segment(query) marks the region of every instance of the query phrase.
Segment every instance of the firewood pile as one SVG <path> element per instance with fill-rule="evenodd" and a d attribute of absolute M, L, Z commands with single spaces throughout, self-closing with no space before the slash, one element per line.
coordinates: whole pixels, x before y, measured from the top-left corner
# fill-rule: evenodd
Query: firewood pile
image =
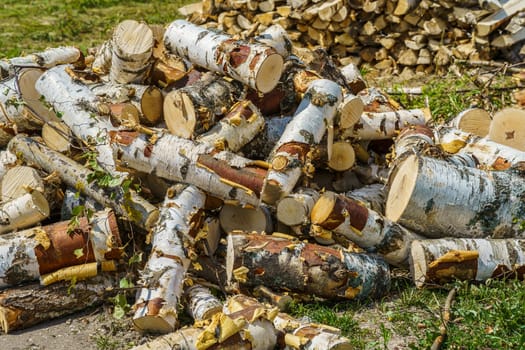
<path fill-rule="evenodd" d="M 295 47 L 305 47 L 313 50 L 319 46 L 326 48 L 332 57 L 338 57 L 343 65 L 350 63 L 360 64 L 365 63 L 382 70 L 401 70 L 405 68 L 426 72 L 448 66 L 455 60 L 484 61 L 503 58 L 511 62 L 521 62 L 525 56 L 524 42 L 525 36 L 525 2 L 518 0 L 501 1 L 497 0 L 442 0 L 438 1 L 418 0 L 332 0 L 328 1 L 310 0 L 212 0 L 204 0 L 199 3 L 183 7 L 180 12 L 192 22 L 225 31 L 230 34 L 245 38 L 261 32 L 273 24 L 278 24 L 285 28 L 292 40 Z"/>
<path fill-rule="evenodd" d="M 410 269 L 415 285 L 441 284 L 454 279 L 481 280 L 511 273 L 523 277 L 525 254 L 525 205 L 523 109 L 505 109 L 492 117 L 480 109 L 467 109 L 448 125 L 433 125 L 428 109 L 407 110 L 381 90 L 368 86 L 353 63 L 339 69 L 328 56 L 310 66 L 291 53 L 293 46 L 283 27 L 271 26 L 248 42 L 178 19 L 165 28 L 127 20 L 117 25 L 111 39 L 85 54 L 73 47 L 60 47 L 2 62 L 1 118 L 0 246 L 0 327 L 5 331 L 27 327 L 104 301 L 105 296 L 115 294 L 130 259 L 129 247 L 142 247 L 143 265 L 135 281 L 136 296 L 133 308 L 133 325 L 140 331 L 166 334 L 138 348 L 162 349 L 176 344 L 185 349 L 231 348 L 346 349 L 352 345 L 336 328 L 295 319 L 282 312 L 293 297 L 346 300 L 383 297 L 389 291 L 391 267 Z M 180 304 L 195 319 L 194 326 L 179 327 Z M 213 290 L 226 294 L 226 303 L 219 300 Z"/>

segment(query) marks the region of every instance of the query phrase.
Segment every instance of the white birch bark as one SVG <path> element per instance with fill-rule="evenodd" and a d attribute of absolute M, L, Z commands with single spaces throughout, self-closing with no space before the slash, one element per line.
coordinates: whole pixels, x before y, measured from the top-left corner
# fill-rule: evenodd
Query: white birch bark
<path fill-rule="evenodd" d="M 319 193 L 313 189 L 307 188 L 302 188 L 297 190 L 297 191 L 286 196 L 277 202 L 276 213 L 277 219 L 281 222 L 289 226 L 305 225 L 310 223 L 310 213 L 315 203 L 319 198 Z"/>
<path fill-rule="evenodd" d="M 412 110 L 400 110 L 392 112 L 378 113 L 368 112 L 364 112 L 361 116 L 360 120 L 351 127 L 342 131 L 342 138 L 355 138 L 363 140 L 376 140 L 393 138 L 400 130 L 409 125 L 424 125 L 427 121 L 431 119 L 430 113 L 428 109 L 416 109 Z"/>
<path fill-rule="evenodd" d="M 516 149 L 490 140 L 486 138 L 482 138 L 475 135 L 451 128 L 441 127 L 436 129 L 436 136 L 439 140 L 440 147 L 448 153 L 474 156 L 481 166 L 497 170 L 504 170 L 520 162 L 525 161 L 525 152 Z"/>
<path fill-rule="evenodd" d="M 113 51 L 112 44 L 112 40 L 107 40 L 98 48 L 91 66 L 93 72 L 99 75 L 105 75 L 109 73 L 111 66 Z"/>
<path fill-rule="evenodd" d="M 327 230 L 341 235 L 345 237 L 368 251 L 381 254 L 387 262 L 395 266 L 408 267 L 408 255 L 411 242 L 421 237 L 398 224 L 387 219 L 380 214 L 364 206 L 359 202 L 347 197 L 330 192 L 325 192 L 316 203 L 312 211 L 311 217 L 313 234 L 322 233 Z"/>
<path fill-rule="evenodd" d="M 363 204 L 368 208 L 380 214 L 384 215 L 384 211 L 386 198 L 386 192 L 385 185 L 376 183 L 374 184 L 367 185 L 357 189 L 346 192 L 345 195 L 348 197 L 358 201 Z"/>
<path fill-rule="evenodd" d="M 266 160 L 274 147 L 282 135 L 287 125 L 288 125 L 292 118 L 291 116 L 286 116 L 282 117 L 265 118 L 265 123 L 263 128 L 257 137 L 253 139 L 241 149 L 241 153 L 249 159 L 255 159 Z"/>
<path fill-rule="evenodd" d="M 214 126 L 207 132 L 197 137 L 196 141 L 202 143 L 214 146 L 215 149 L 219 151 L 228 150 L 233 152 L 237 152 L 245 145 L 251 141 L 261 130 L 264 126 L 265 120 L 258 108 L 251 101 L 245 100 L 236 103 L 219 123 Z"/>
<path fill-rule="evenodd" d="M 187 59 L 193 63 L 221 74 L 225 74 L 263 93 L 269 92 L 277 85 L 283 70 L 283 58 L 272 48 L 263 44 L 242 42 L 233 40 L 230 36 L 211 31 L 182 20 L 176 20 L 169 25 L 164 36 L 164 44 L 169 51 Z"/>
<path fill-rule="evenodd" d="M 221 301 L 216 296 L 212 294 L 210 289 L 196 282 L 191 286 L 184 289 L 184 296 L 186 309 L 190 316 L 196 321 L 200 321 L 209 319 L 214 315 L 222 311 L 223 305 Z"/>
<path fill-rule="evenodd" d="M 158 217 L 158 209 L 136 193 L 134 190 L 130 189 L 127 194 L 120 188 L 104 188 L 97 185 L 96 181 L 87 182 L 92 172 L 68 157 L 50 149 L 44 145 L 30 138 L 23 135 L 18 135 L 11 140 L 7 148 L 14 153 L 19 154 L 26 160 L 38 166 L 49 173 L 56 172 L 62 181 L 67 185 L 78 190 L 81 193 L 93 199 L 104 207 L 110 207 L 119 215 L 124 217 L 143 228 L 148 229 L 153 225 Z"/>
<path fill-rule="evenodd" d="M 17 159 L 16 155 L 11 152 L 8 150 L 3 150 L 1 151 L 0 152 L 0 180 L 1 180 L 10 167 L 14 166 L 16 163 Z"/>
<path fill-rule="evenodd" d="M 109 75 L 110 81 L 117 83 L 142 83 L 146 78 L 150 65 L 154 44 L 153 33 L 147 24 L 138 22 L 133 20 L 124 20 L 114 30 L 112 41 L 112 54 L 111 65 Z"/>
<path fill-rule="evenodd" d="M 261 196 L 262 200 L 269 204 L 273 204 L 278 200 L 292 191 L 302 174 L 302 168 L 306 163 L 306 158 L 310 147 L 320 143 L 328 127 L 333 126 L 333 121 L 337 110 L 337 106 L 341 103 L 342 97 L 341 87 L 334 82 L 324 79 L 318 79 L 311 83 L 295 113 L 294 117 L 287 126 L 269 158 L 272 167 L 268 172 Z"/>
<path fill-rule="evenodd" d="M 118 232 L 116 228 L 116 220 L 112 212 L 107 210 L 95 213 L 89 222 L 81 223 L 77 228 L 82 234 L 68 234 L 67 229 L 69 222 L 64 222 L 53 225 L 28 229 L 21 231 L 0 235 L 0 289 L 26 282 L 37 280 L 45 274 L 63 267 L 86 264 L 90 254 L 95 262 L 102 262 L 106 260 L 106 253 L 110 252 L 116 248 L 115 243 L 119 244 Z M 73 251 L 68 251 L 72 246 L 82 250 L 82 255 L 72 262 L 66 259 L 65 255 L 75 256 Z M 76 236 L 86 235 L 87 241 L 80 239 L 78 245 L 61 242 L 64 238 L 71 241 Z"/>
<path fill-rule="evenodd" d="M 0 235 L 17 229 L 21 229 L 31 227 L 35 225 L 39 222 L 49 217 L 50 211 L 49 205 L 45 197 L 38 191 L 35 190 L 9 201 L 3 201 L 0 205 Z"/>
<path fill-rule="evenodd" d="M 2 69 L 6 69 L 9 73 L 9 76 L 15 76 L 15 68 L 22 67 L 50 68 L 59 65 L 76 63 L 83 60 L 84 57 L 82 53 L 78 48 L 70 46 L 60 46 L 62 47 L 51 48 L 41 52 L 35 53 L 25 56 L 8 59 Z"/>
<path fill-rule="evenodd" d="M 358 67 L 354 63 L 350 63 L 341 68 L 341 72 L 348 86 L 350 86 L 351 90 L 350 92 L 355 95 L 367 87 L 366 82 L 360 72 Z"/>
<path fill-rule="evenodd" d="M 431 128 L 425 125 L 417 125 L 403 128 L 395 140 L 394 149 L 395 157 L 396 161 L 401 159 L 409 154 L 420 153 L 429 147 L 435 145 L 434 132 Z"/>
<path fill-rule="evenodd" d="M 115 164 L 113 157 L 113 153 L 108 143 L 107 136 L 107 132 L 115 129 L 108 120 L 100 117 L 88 111 L 85 105 L 91 106 L 96 104 L 96 95 L 86 86 L 72 80 L 72 79 L 65 70 L 66 66 L 61 65 L 50 69 L 43 74 L 38 80 L 36 84 L 37 89 L 54 108 L 57 113 L 59 113 L 61 119 L 71 130 L 74 134 L 89 145 L 93 145 L 98 152 L 97 160 L 102 167 L 111 173 L 116 174 Z"/>
<path fill-rule="evenodd" d="M 292 43 L 286 31 L 280 24 L 275 24 L 270 26 L 253 38 L 259 42 L 271 47 L 280 55 L 285 59 L 291 54 L 292 48 Z"/>
<path fill-rule="evenodd" d="M 190 235 L 190 231 L 195 229 L 193 221 L 205 204 L 206 196 L 202 191 L 193 186 L 179 186 L 169 190 L 160 210 L 160 215 L 157 225 L 153 228 L 152 245 L 152 251 L 144 269 L 141 273 L 141 280 L 144 285 L 137 293 L 134 309 L 133 323 L 139 330 L 160 333 L 173 332 L 178 324 L 177 308 L 183 292 L 183 282 L 190 261 L 187 255 L 185 247 L 186 237 Z"/>
<path fill-rule="evenodd" d="M 448 236 L 470 238 L 490 237 L 494 238 L 509 237 L 520 237 L 525 235 L 525 230 L 520 226 L 519 219 L 524 216 L 525 204 L 521 199 L 525 194 L 525 182 L 520 175 L 512 171 L 494 171 L 490 172 L 468 167 L 459 167 L 446 161 L 411 155 L 397 165 L 392 174 L 386 202 L 386 217 L 428 237 L 438 238 Z"/>
<path fill-rule="evenodd" d="M 241 204 L 250 204 L 254 206 L 259 204 L 258 192 L 233 180 L 228 180 L 227 175 L 220 176 L 217 171 L 202 164 L 202 155 L 213 154 L 213 148 L 207 145 L 197 143 L 168 134 L 159 134 L 154 137 L 154 143 L 145 135 L 134 133 L 125 134 L 121 132 L 112 135 L 112 143 L 119 152 L 119 159 L 124 162 L 131 168 L 169 180 L 190 183 L 219 198 L 233 200 Z M 253 161 L 225 151 L 214 154 L 210 159 L 216 160 L 224 164 L 228 164 L 229 170 L 236 172 L 253 165 Z"/>
<path fill-rule="evenodd" d="M 417 287 L 421 287 L 427 284 L 445 283 L 455 279 L 483 281 L 491 278 L 515 276 L 523 279 L 525 263 L 525 241 L 521 239 L 492 239 L 442 238 L 444 239 L 417 240 L 412 243 L 410 258 L 411 275 Z"/>

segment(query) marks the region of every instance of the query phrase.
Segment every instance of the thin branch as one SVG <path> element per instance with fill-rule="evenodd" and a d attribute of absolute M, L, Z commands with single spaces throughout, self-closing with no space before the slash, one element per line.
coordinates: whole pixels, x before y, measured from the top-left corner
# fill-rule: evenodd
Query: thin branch
<path fill-rule="evenodd" d="M 457 288 L 455 287 L 450 290 L 445 303 L 442 313 L 442 317 L 440 329 L 440 335 L 436 337 L 430 349 L 431 350 L 439 350 L 443 344 L 446 338 L 447 334 L 447 327 L 450 320 L 451 314 L 451 305 L 457 292 Z"/>

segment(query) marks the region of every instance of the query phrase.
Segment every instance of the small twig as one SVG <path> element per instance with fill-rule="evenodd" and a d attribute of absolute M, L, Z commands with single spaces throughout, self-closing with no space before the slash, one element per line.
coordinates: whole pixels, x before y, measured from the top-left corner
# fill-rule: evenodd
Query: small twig
<path fill-rule="evenodd" d="M 387 94 L 394 95 L 399 95 L 403 94 L 410 95 L 424 95 L 423 87 L 413 87 L 411 88 L 401 88 L 395 89 L 391 88 L 386 90 Z M 516 89 L 525 88 L 525 85 L 516 85 L 504 87 L 490 87 L 489 90 L 501 91 L 512 90 Z M 472 88 L 470 89 L 460 89 L 452 91 L 458 93 L 462 93 L 471 92 L 480 88 Z"/>
<path fill-rule="evenodd" d="M 447 336 L 447 327 L 451 317 L 451 305 L 457 292 L 457 288 L 455 287 L 450 290 L 445 303 L 442 313 L 442 323 L 440 327 L 440 335 L 436 337 L 431 347 L 431 350 L 439 350 Z"/>

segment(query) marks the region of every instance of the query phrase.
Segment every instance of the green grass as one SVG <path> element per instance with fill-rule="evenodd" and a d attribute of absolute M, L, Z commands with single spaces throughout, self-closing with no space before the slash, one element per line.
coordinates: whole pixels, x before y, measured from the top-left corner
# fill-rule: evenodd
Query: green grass
<path fill-rule="evenodd" d="M 125 19 L 141 20 L 151 24 L 166 24 L 180 17 L 177 11 L 180 6 L 192 2 L 187 0 L 152 0 L 148 1 L 132 0 L 125 1 L 119 0 L 35 0 L 31 1 L 9 0 L 3 0 L 0 4 L 0 58 L 17 56 L 60 45 L 75 45 L 83 50 L 98 45 L 110 37 L 112 29 L 120 22 Z"/>

